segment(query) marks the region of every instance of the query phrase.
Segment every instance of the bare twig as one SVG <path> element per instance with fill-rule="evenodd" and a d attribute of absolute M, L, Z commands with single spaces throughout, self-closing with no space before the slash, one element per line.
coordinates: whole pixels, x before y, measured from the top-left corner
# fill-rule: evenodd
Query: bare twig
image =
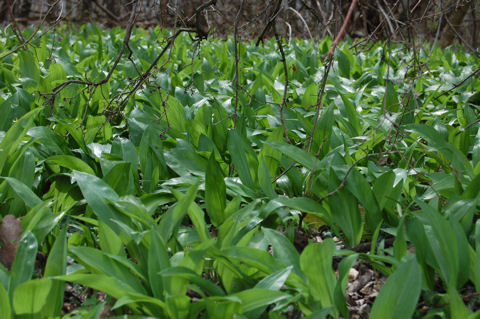
<path fill-rule="evenodd" d="M 289 81 L 288 78 L 288 70 L 285 55 L 283 48 L 283 46 L 280 38 L 276 32 L 275 31 L 275 36 L 277 44 L 278 45 L 281 56 L 281 61 L 283 64 L 285 80 L 284 85 L 284 90 L 282 100 L 280 107 L 280 118 L 282 125 L 285 137 L 288 143 L 291 143 L 288 134 L 284 118 L 284 107 L 286 106 L 287 100 L 287 93 Z"/>
<path fill-rule="evenodd" d="M 273 24 L 274 23 L 276 18 L 280 12 L 282 7 L 281 8 L 282 0 L 278 0 L 275 8 L 273 13 L 268 22 L 261 33 L 257 40 L 256 45 L 257 47 L 263 40 L 265 35 L 268 30 Z"/>
<path fill-rule="evenodd" d="M 234 127 L 236 127 L 237 116 L 238 104 L 238 98 L 239 76 L 239 66 L 238 43 L 238 25 L 242 11 L 244 6 L 245 0 L 242 0 L 239 10 L 238 10 L 234 24 L 234 33 L 235 61 L 235 93 L 234 112 L 233 117 L 234 123 Z"/>
<path fill-rule="evenodd" d="M 45 22 L 48 15 L 53 9 L 53 5 L 44 16 L 40 23 L 35 30 L 26 41 L 25 41 L 13 49 L 7 52 L 0 56 L 0 60 L 14 53 L 28 45 L 29 45 L 35 36 L 39 31 Z"/>
<path fill-rule="evenodd" d="M 476 75 L 476 74 L 480 72 L 480 67 L 479 67 L 470 74 L 464 79 L 458 83 L 448 90 L 443 92 L 440 94 L 434 97 L 434 99 L 438 101 L 439 97 L 440 97 L 447 94 L 452 91 L 459 87 L 463 84 L 469 79 Z"/>
<path fill-rule="evenodd" d="M 98 0 L 94 0 L 93 2 L 99 7 L 101 11 L 102 11 L 109 17 L 115 21 L 115 23 L 120 24 L 121 22 L 121 20 L 107 8 L 101 4 Z"/>
<path fill-rule="evenodd" d="M 311 135 L 310 135 L 306 148 L 309 152 L 310 150 L 313 139 L 314 134 L 316 130 L 319 118 L 320 111 L 322 108 L 322 101 L 328 76 L 331 66 L 333 62 L 333 58 L 331 55 L 326 62 L 324 66 L 324 74 L 322 80 L 321 86 L 317 97 L 317 101 L 315 117 Z"/>
<path fill-rule="evenodd" d="M 340 184 L 332 191 L 320 198 L 317 202 L 321 203 L 321 202 L 330 197 L 336 194 L 342 189 L 345 187 L 346 181 L 349 175 L 354 168 L 358 163 L 366 158 L 373 156 L 378 155 L 377 153 L 370 153 L 372 154 L 367 154 L 354 162 L 349 168 L 346 173 Z"/>
<path fill-rule="evenodd" d="M 312 40 L 313 42 L 313 37 L 310 31 L 309 27 L 307 23 L 303 17 L 298 11 L 291 7 L 287 7 L 287 9 L 292 11 L 298 16 L 305 26 L 306 29 L 309 35 L 311 41 Z"/>
<path fill-rule="evenodd" d="M 327 58 L 333 54 L 338 44 L 343 37 L 346 31 L 348 24 L 353 13 L 353 11 L 358 1 L 359 0 L 352 0 L 351 4 L 348 11 L 343 24 L 337 36 L 333 42 L 329 51 L 327 52 L 326 57 Z"/>

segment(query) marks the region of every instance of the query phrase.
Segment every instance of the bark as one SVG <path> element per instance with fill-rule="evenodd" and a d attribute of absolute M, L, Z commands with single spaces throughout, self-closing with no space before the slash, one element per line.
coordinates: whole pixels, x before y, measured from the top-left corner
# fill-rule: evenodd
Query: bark
<path fill-rule="evenodd" d="M 468 11 L 470 6 L 467 2 L 462 3 L 461 6 L 456 7 L 456 0 L 453 0 L 448 4 L 455 7 L 451 13 L 446 17 L 447 21 L 444 28 L 443 28 L 441 37 L 439 43 L 440 47 L 444 48 L 452 44 L 454 40 L 459 32 L 459 28 L 464 18 Z"/>

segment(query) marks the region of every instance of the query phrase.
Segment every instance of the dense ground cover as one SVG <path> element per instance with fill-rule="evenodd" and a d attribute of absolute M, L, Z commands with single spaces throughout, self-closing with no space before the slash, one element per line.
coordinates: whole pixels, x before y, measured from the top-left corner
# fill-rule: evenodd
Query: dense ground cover
<path fill-rule="evenodd" d="M 479 72 L 480 58 L 461 50 L 432 48 L 412 49 L 391 43 L 342 44 L 332 61 L 321 61 L 331 44 L 329 38 L 315 43 L 302 40 L 283 41 L 285 64 L 275 39 L 255 48 L 253 43 L 239 43 L 238 83 L 236 79 L 235 46 L 232 39 L 195 42 L 186 34 L 179 35 L 149 74 L 144 74 L 167 45 L 167 34 L 159 29 L 134 30 L 127 50 L 111 73 L 126 30 L 103 30 L 87 24 L 75 32 L 59 28 L 33 40 L 30 47 L 6 55 L 19 44 L 15 35 L 4 30 L 0 33 L 0 213 L 4 217 L 0 255 L 6 266 L 0 265 L 0 307 L 5 318 L 41 318 L 62 316 L 95 318 L 102 314 L 177 318 L 276 317 L 347 317 L 361 308 L 374 318 L 438 316 L 460 318 L 477 317 L 480 283 L 480 224 L 478 217 L 480 178 L 480 79 L 471 75 Z M 347 289 L 352 267 L 375 272 L 378 296 Z M 22 233 L 17 254 L 12 254 L 11 240 Z M 18 232 L 7 236 L 7 228 Z"/>

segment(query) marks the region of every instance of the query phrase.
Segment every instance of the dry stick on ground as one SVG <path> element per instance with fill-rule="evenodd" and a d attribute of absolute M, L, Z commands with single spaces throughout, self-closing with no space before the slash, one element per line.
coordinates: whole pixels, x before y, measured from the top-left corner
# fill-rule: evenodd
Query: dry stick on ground
<path fill-rule="evenodd" d="M 291 143 L 288 134 L 287 129 L 285 123 L 283 110 L 287 103 L 287 93 L 289 81 L 288 78 L 288 72 L 286 59 L 281 40 L 277 32 L 275 32 L 275 36 L 277 44 L 278 45 L 281 56 L 281 61 L 283 64 L 285 80 L 284 85 L 284 90 L 282 100 L 280 107 L 280 118 L 282 125 L 285 137 L 288 143 Z"/>
<path fill-rule="evenodd" d="M 343 24 L 329 51 L 327 53 L 325 57 L 327 58 L 330 56 L 332 56 L 338 44 L 343 37 L 346 31 L 348 24 L 353 13 L 353 11 L 358 1 L 359 0 L 352 0 L 352 2 L 349 8 L 347 15 Z"/>
<path fill-rule="evenodd" d="M 245 0 L 242 0 L 239 10 L 238 10 L 234 24 L 234 39 L 235 55 L 234 60 L 235 58 L 234 64 L 235 62 L 235 91 L 234 112 L 233 116 L 234 124 L 234 129 L 236 126 L 237 116 L 238 102 L 238 98 L 239 76 L 239 66 L 238 43 L 238 25 L 242 11 L 244 6 Z"/>

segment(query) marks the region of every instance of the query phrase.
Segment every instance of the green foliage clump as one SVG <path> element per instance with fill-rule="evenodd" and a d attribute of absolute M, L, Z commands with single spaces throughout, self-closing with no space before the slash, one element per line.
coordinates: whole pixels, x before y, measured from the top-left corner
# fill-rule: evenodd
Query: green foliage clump
<path fill-rule="evenodd" d="M 147 316 L 162 318 L 260 318 L 288 316 L 315 318 L 350 316 L 345 294 L 350 269 L 359 262 L 388 277 L 371 308 L 372 318 L 443 316 L 457 318 L 476 317 L 480 287 L 480 223 L 478 219 L 480 184 L 480 80 L 474 76 L 480 66 L 479 58 L 462 50 L 426 48 L 416 52 L 402 45 L 379 42 L 366 48 L 345 41 L 338 49 L 332 61 L 321 61 L 331 42 L 328 38 L 318 43 L 295 39 L 284 45 L 287 70 L 274 40 L 256 48 L 252 43 L 239 43 L 238 84 L 236 79 L 233 39 L 197 42 L 181 33 L 151 71 L 150 67 L 169 40 L 166 31 L 134 29 L 127 50 L 109 76 L 123 42 L 125 29 L 100 30 L 96 25 L 86 25 L 75 31 L 62 28 L 34 37 L 28 47 L 19 50 L 15 36 L 4 29 L 0 34 L 0 189 L 0 214 L 21 217 L 22 234 L 11 270 L 0 265 L 0 308 L 5 318 L 31 318 L 61 317 L 66 284 L 91 288 L 109 296 L 66 315 L 95 318 L 108 308 L 111 315 Z M 48 256 L 43 265 L 35 267 L 36 253 Z M 294 239 L 302 232 L 309 240 L 300 246 Z"/>

